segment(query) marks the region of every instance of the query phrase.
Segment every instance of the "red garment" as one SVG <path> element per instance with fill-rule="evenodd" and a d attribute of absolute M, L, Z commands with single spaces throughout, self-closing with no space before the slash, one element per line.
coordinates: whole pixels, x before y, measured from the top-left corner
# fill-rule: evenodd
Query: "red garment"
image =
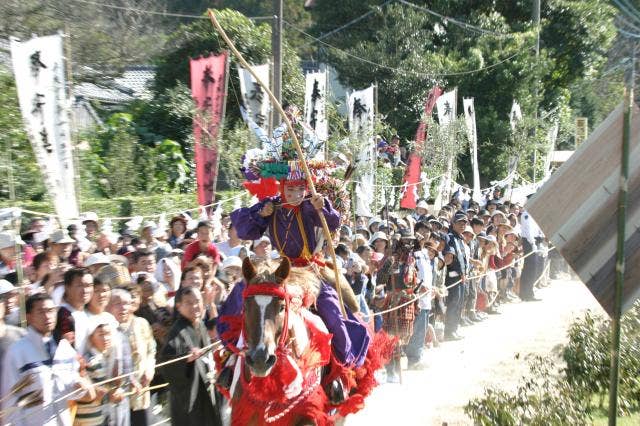
<path fill-rule="evenodd" d="M 184 254 L 182 259 L 181 268 L 184 270 L 189 263 L 202 253 L 200 247 L 200 241 L 196 240 L 188 245 L 185 249 Z M 217 264 L 220 262 L 220 256 L 215 244 L 211 242 L 205 255 L 212 258 L 214 263 Z"/>

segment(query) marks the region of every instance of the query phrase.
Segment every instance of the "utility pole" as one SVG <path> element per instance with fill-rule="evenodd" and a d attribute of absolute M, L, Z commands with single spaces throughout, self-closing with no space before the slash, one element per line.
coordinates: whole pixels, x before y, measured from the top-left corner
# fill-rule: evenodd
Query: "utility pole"
<path fill-rule="evenodd" d="M 537 132 L 537 125 L 539 102 L 538 98 L 539 94 L 539 81 L 536 79 L 534 91 L 534 99 L 535 103 L 534 118 L 537 121 L 534 121 L 534 153 L 532 173 L 533 183 L 536 184 L 536 174 L 537 152 L 537 140 L 535 140 Z M 533 0 L 533 6 L 532 19 L 534 22 L 536 29 L 536 44 L 535 48 L 536 56 L 536 64 L 538 66 L 540 50 L 540 29 L 541 7 L 541 0 Z"/>
<path fill-rule="evenodd" d="M 281 105 L 282 103 L 282 44 L 283 22 L 283 0 L 273 0 L 272 42 L 273 64 L 273 94 Z M 279 125 L 280 117 L 274 107 L 272 115 L 272 121 L 274 129 Z"/>

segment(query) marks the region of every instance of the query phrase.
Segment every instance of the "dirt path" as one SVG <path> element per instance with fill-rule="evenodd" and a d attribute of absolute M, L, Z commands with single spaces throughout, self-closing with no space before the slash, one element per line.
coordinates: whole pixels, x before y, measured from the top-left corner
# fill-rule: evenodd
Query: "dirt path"
<path fill-rule="evenodd" d="M 421 371 L 403 371 L 403 384 L 383 384 L 368 399 L 364 410 L 346 421 L 347 426 L 369 425 L 442 425 L 444 421 L 449 425 L 470 425 L 472 421 L 463 413 L 463 406 L 471 399 L 482 395 L 485 388 L 491 386 L 513 390 L 527 369 L 527 354 L 550 354 L 566 341 L 566 331 L 573 319 L 588 309 L 601 310 L 594 298 L 582 283 L 575 281 L 553 281 L 550 286 L 536 292 L 541 302 L 515 303 L 502 306 L 502 315 L 493 316 L 475 326 L 462 328 L 465 339 L 455 342 L 447 342 L 427 353 L 428 368 Z"/>

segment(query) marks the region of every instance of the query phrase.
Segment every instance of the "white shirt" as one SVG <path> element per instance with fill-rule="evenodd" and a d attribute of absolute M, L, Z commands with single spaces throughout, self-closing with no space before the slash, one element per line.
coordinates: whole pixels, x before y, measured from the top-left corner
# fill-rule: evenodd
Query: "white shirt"
<path fill-rule="evenodd" d="M 427 290 L 430 294 L 424 296 L 420 293 L 421 296 L 418 300 L 418 307 L 423 310 L 427 310 L 431 309 L 433 294 L 433 265 L 428 255 L 428 251 L 426 249 L 422 249 L 413 253 L 416 260 L 417 275 L 420 282 L 421 289 Z"/>
<path fill-rule="evenodd" d="M 78 392 L 68 398 L 64 397 L 75 389 L 80 377 L 78 373 L 79 365 L 76 358 L 76 352 L 67 341 L 63 339 L 59 342 L 52 360 L 46 349 L 45 344 L 52 337 L 45 337 L 29 326 L 26 336 L 11 345 L 7 351 L 2 364 L 2 382 L 0 388 L 0 394 L 7 395 L 15 384 L 26 375 L 32 375 L 34 383 L 2 402 L 2 410 L 11 410 L 3 416 L 3 423 L 10 423 L 16 426 L 23 426 L 40 425 L 47 426 L 72 425 L 67 401 L 83 397 L 83 392 Z M 35 390 L 42 390 L 42 396 L 43 402 L 30 408 L 15 409 L 19 397 L 23 397 L 28 393 Z"/>

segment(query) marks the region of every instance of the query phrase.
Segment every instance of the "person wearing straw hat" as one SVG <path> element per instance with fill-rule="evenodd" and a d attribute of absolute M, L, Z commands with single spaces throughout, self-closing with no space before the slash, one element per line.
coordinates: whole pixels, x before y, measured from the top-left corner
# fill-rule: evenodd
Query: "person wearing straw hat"
<path fill-rule="evenodd" d="M 56 325 L 56 313 L 57 309 L 49 296 L 42 292 L 29 297 L 26 301 L 26 315 L 28 327 L 26 335 L 9 347 L 2 362 L 2 382 L 0 386 L 0 394 L 5 397 L 0 407 L 3 411 L 3 424 L 10 423 L 15 426 L 71 426 L 71 420 L 68 402 L 80 398 L 86 393 L 95 398 L 95 390 L 88 380 L 80 376 L 77 354 L 69 342 L 63 339 L 57 342 L 53 338 L 52 333 Z"/>

